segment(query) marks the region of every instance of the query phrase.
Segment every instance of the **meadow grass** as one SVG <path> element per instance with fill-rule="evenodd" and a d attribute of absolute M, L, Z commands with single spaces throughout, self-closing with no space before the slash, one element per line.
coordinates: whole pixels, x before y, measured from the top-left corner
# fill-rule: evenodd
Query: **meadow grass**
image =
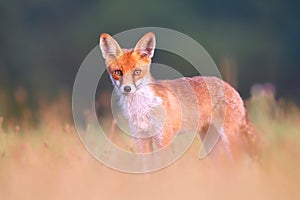
<path fill-rule="evenodd" d="M 22 121 L 18 124 L 9 125 L 5 117 L 0 117 L 0 199 L 109 199 L 221 199 L 300 199 L 300 171 L 299 167 L 300 161 L 300 109 L 294 104 L 281 100 L 275 100 L 274 95 L 260 94 L 254 96 L 246 102 L 250 117 L 264 141 L 263 151 L 259 162 L 240 162 L 233 165 L 216 166 L 207 159 L 199 160 L 198 155 L 200 142 L 197 138 L 187 152 L 176 162 L 169 167 L 150 174 L 136 175 L 119 172 L 106 167 L 94 159 L 86 150 L 80 141 L 72 122 L 69 96 L 65 95 L 54 103 L 42 103 L 39 110 L 40 123 L 36 126 L 28 126 Z M 117 135 L 114 139 L 117 143 L 121 143 L 122 137 Z"/>

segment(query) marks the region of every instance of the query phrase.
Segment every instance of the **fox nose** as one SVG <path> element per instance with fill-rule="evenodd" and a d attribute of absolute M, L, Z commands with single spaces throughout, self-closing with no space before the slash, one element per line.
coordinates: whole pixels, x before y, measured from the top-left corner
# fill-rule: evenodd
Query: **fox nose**
<path fill-rule="evenodd" d="M 129 86 L 125 86 L 123 90 L 128 93 L 129 92 L 131 91 L 131 87 Z"/>

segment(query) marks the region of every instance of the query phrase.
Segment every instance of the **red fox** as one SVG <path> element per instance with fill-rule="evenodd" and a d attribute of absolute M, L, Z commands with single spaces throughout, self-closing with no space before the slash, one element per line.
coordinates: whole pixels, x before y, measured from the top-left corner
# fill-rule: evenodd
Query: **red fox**
<path fill-rule="evenodd" d="M 138 147 L 139 153 L 147 153 L 153 151 L 153 143 L 159 148 L 163 148 L 170 144 L 178 132 L 182 130 L 187 130 L 197 123 L 196 129 L 199 134 L 203 138 L 207 132 L 209 126 L 213 124 L 212 118 L 213 112 L 224 112 L 224 118 L 221 128 L 216 128 L 219 132 L 221 145 L 229 153 L 231 157 L 239 157 L 243 151 L 251 155 L 255 154 L 258 138 L 255 129 L 249 121 L 243 101 L 237 91 L 227 83 L 215 77 L 196 76 L 191 78 L 186 77 L 173 80 L 156 80 L 151 76 L 150 69 L 151 62 L 154 52 L 156 41 L 154 33 L 149 32 L 139 40 L 134 49 L 121 49 L 118 43 L 109 34 L 103 33 L 100 37 L 100 48 L 103 56 L 106 62 L 107 70 L 110 76 L 112 82 L 120 98 L 120 102 L 123 112 L 129 123 L 130 130 L 135 137 Z M 164 118 L 160 118 L 156 111 L 162 109 L 164 112 Z"/>

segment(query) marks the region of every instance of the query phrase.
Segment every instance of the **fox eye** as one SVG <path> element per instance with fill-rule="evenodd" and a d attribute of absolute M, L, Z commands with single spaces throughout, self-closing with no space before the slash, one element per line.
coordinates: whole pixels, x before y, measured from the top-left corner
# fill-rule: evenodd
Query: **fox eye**
<path fill-rule="evenodd" d="M 118 76 L 122 76 L 122 71 L 120 70 L 115 70 L 114 73 Z"/>
<path fill-rule="evenodd" d="M 141 74 L 141 70 L 134 70 L 134 75 L 140 75 Z"/>

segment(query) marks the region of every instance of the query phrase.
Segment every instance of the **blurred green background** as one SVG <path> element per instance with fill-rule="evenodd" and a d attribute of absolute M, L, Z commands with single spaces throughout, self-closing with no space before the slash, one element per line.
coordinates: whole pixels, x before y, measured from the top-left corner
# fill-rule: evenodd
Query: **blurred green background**
<path fill-rule="evenodd" d="M 62 90 L 71 92 L 76 73 L 81 63 L 86 56 L 98 43 L 100 33 L 105 32 L 113 34 L 133 28 L 150 26 L 170 28 L 188 35 L 198 41 L 210 54 L 218 66 L 229 65 L 235 66 L 228 71 L 235 74 L 236 87 L 244 98 L 249 97 L 251 86 L 256 83 L 270 82 L 276 86 L 276 96 L 292 100 L 300 104 L 300 93 L 298 87 L 300 83 L 300 11 L 300 1 L 292 0 L 262 1 L 258 0 L 244 1 L 236 0 L 220 1 L 212 0 L 200 1 L 192 0 L 142 1 L 138 0 L 126 1 L 66 0 L 62 1 L 54 0 L 12 0 L 0 2 L 0 27 L 0 115 L 17 112 L 16 106 L 18 99 L 15 94 L 15 90 L 21 90 L 26 90 L 27 102 L 34 110 L 38 98 L 55 98 Z"/>

